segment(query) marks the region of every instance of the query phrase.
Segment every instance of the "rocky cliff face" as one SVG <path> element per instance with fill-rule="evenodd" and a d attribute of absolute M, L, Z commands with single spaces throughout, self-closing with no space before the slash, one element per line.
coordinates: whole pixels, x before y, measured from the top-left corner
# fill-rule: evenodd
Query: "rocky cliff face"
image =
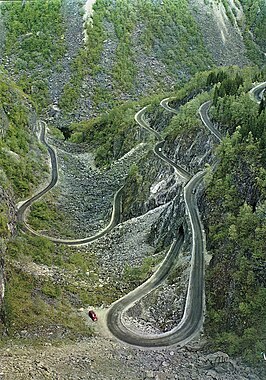
<path fill-rule="evenodd" d="M 138 216 L 158 207 L 162 205 L 169 205 L 163 212 L 160 219 L 152 228 L 149 240 L 153 240 L 155 245 L 159 244 L 162 248 L 169 245 L 178 229 L 183 223 L 186 229 L 185 214 L 185 207 L 183 197 L 183 184 L 170 166 L 162 161 L 151 151 L 148 156 L 144 157 L 138 164 L 138 170 L 134 177 L 130 177 L 125 188 L 125 195 L 123 206 L 123 220 Z M 211 164 L 213 160 L 213 152 L 215 144 L 214 139 L 200 123 L 194 129 L 179 136 L 173 141 L 167 140 L 164 145 L 163 149 L 163 153 L 172 160 L 182 166 L 193 175 L 199 171 L 204 169 L 205 164 Z M 162 131 L 170 121 L 173 115 L 168 112 L 155 111 L 156 115 L 150 118 L 150 123 L 155 130 Z"/>
<path fill-rule="evenodd" d="M 185 231 L 186 238 L 178 260 L 165 284 L 160 287 L 147 296 L 128 311 L 127 316 L 128 323 L 138 329 L 151 332 L 166 331 L 172 329 L 181 318 L 184 305 L 189 273 L 191 241 L 190 223 L 187 216 L 184 198 L 184 184 L 172 168 L 157 157 L 152 151 L 140 161 L 134 175 L 129 176 L 125 189 L 125 195 L 123 203 L 123 219 L 130 219 L 154 210 L 161 210 L 159 216 L 152 224 L 147 235 L 147 242 L 154 247 L 155 252 L 164 256 L 175 239 L 181 226 Z M 167 139 L 162 150 L 165 155 L 188 170 L 192 175 L 204 169 L 205 164 L 212 164 L 214 154 L 215 140 L 198 121 L 193 128 L 184 132 L 174 139 Z M 159 108 L 148 115 L 151 126 L 162 134 L 174 115 Z M 196 192 L 198 203 L 202 202 L 203 185 Z"/>
<path fill-rule="evenodd" d="M 3 326 L 4 326 L 4 310 L 3 305 L 5 289 L 5 285 L 4 266 L 4 257 L 3 259 L 4 253 L 4 247 L 1 247 L 0 250 L 0 327 L 1 327 L 0 331 L 1 331 Z"/>

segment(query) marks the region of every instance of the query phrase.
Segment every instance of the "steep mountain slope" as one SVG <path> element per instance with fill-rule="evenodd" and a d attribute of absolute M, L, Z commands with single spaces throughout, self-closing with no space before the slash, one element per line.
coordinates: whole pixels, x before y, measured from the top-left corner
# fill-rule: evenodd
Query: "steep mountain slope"
<path fill-rule="evenodd" d="M 202 211 L 205 216 L 207 236 L 207 249 L 213 256 L 206 278 L 208 318 L 207 322 L 208 330 L 219 345 L 224 344 L 228 353 L 240 353 L 251 361 L 259 360 L 266 338 L 263 320 L 266 318 L 265 311 L 265 255 L 262 248 L 265 243 L 266 229 L 264 213 L 265 203 L 265 185 L 264 181 L 266 164 L 264 151 L 266 118 L 265 107 L 262 100 L 261 107 L 251 99 L 249 95 L 242 92 L 243 80 L 237 75 L 234 77 L 224 78 L 214 91 L 212 115 L 223 134 L 229 132 L 217 149 L 217 154 L 219 161 L 216 171 L 206 179 L 206 199 Z"/>
<path fill-rule="evenodd" d="M 82 46 L 82 15 L 79 3 L 73 0 L 52 0 L 26 4 L 27 13 L 21 10 L 21 4 L 4 5 L 1 27 L 5 29 L 6 38 L 1 61 L 16 84 L 4 77 L 1 83 L 0 113 L 1 119 L 0 159 L 2 168 L 0 187 L 1 206 L 0 213 L 1 247 L 6 259 L 6 274 L 0 259 L 0 300 L 7 282 L 7 290 L 1 315 L 4 323 L 2 331 L 17 339 L 24 350 L 27 340 L 41 345 L 41 349 L 31 359 L 31 349 L 26 350 L 26 365 L 21 357 L 18 368 L 6 345 L 1 352 L 4 358 L 0 365 L 6 375 L 13 379 L 23 374 L 25 378 L 34 372 L 35 378 L 54 377 L 57 371 L 66 379 L 77 369 L 81 378 L 100 373 L 103 379 L 115 378 L 190 377 L 204 379 L 222 375 L 226 379 L 248 378 L 263 379 L 263 367 L 252 373 L 222 352 L 208 359 L 209 351 L 224 349 L 231 355 L 243 355 L 252 363 L 260 363 L 265 333 L 260 327 L 264 320 L 265 287 L 263 273 L 263 245 L 265 234 L 265 132 L 265 104 L 258 106 L 249 99 L 247 93 L 253 82 L 265 80 L 265 71 L 255 68 L 202 71 L 217 64 L 234 64 L 243 66 L 249 63 L 242 33 L 252 27 L 257 45 L 263 50 L 263 40 L 260 36 L 259 17 L 252 18 L 243 0 L 243 10 L 238 2 L 177 1 L 116 1 L 98 0 L 94 7 L 93 23 L 87 26 L 87 45 Z M 192 174 L 219 160 L 215 171 L 208 170 L 205 189 L 201 188 L 197 194 L 208 239 L 207 246 L 213 257 L 207 276 L 207 331 L 210 337 L 207 344 L 201 339 L 190 347 L 195 353 L 175 348 L 147 355 L 130 348 L 122 349 L 105 330 L 104 320 L 106 307 L 150 276 L 164 256 L 180 225 L 186 230 L 186 240 L 177 266 L 173 268 L 167 281 L 126 313 L 128 323 L 136 329 L 152 333 L 171 329 L 181 317 L 189 274 L 191 236 L 183 199 L 182 183 L 174 171 L 153 154 L 155 137 L 135 124 L 134 115 L 142 106 L 149 105 L 144 115 L 150 124 L 165 139 L 164 152 Z M 56 187 L 32 207 L 27 220 L 39 232 L 54 236 L 86 236 L 104 228 L 110 219 L 113 193 L 124 183 L 120 224 L 109 234 L 88 246 L 68 248 L 53 244 L 47 240 L 22 234 L 16 228 L 15 203 L 26 198 L 47 180 L 46 153 L 36 140 L 36 112 L 50 124 L 47 139 L 56 146 L 59 170 L 59 181 Z M 215 154 L 216 140 L 202 125 L 197 113 L 200 103 L 213 97 L 212 117 L 221 129 L 229 133 Z M 96 307 L 100 317 L 96 331 L 101 337 L 90 338 L 91 325 L 82 307 Z M 168 95 L 174 96 L 172 106 L 176 108 L 176 115 L 159 107 L 160 100 Z M 75 343 L 57 350 L 49 346 L 68 339 Z M 52 125 L 62 129 L 69 142 Z M 249 21 L 241 28 L 244 13 Z M 107 356 L 109 369 L 100 358 Z M 250 235 L 254 238 L 252 245 L 247 244 Z M 186 81 L 199 70 L 191 82 Z M 64 366 L 60 363 L 58 357 L 64 358 Z M 96 370 L 88 357 L 95 361 Z M 195 362 L 195 368 L 190 368 L 191 361 Z M 225 366 L 216 363 L 226 360 Z"/>
<path fill-rule="evenodd" d="M 240 4 L 242 4 L 243 10 L 243 18 L 240 17 L 239 27 L 241 28 L 246 46 L 247 46 L 248 54 L 252 60 L 257 59 L 257 62 L 265 65 L 266 42 L 266 34 L 264 26 L 266 22 L 266 3 L 262 0 L 257 0 L 253 1 L 249 0 L 240 0 Z"/>
<path fill-rule="evenodd" d="M 20 12 L 20 4 L 13 4 L 10 13 L 11 5 L 1 6 L 5 23 L 4 27 L 7 37 L 3 63 L 10 73 L 18 78 L 25 91 L 42 100 L 42 106 L 50 104 L 60 105 L 62 112 L 52 111 L 59 118 L 57 125 L 64 122 L 64 129 L 71 119 L 81 120 L 108 109 L 126 99 L 136 99 L 141 96 L 172 88 L 186 80 L 196 71 L 210 68 L 213 64 L 224 65 L 234 64 L 242 66 L 249 62 L 242 34 L 250 29 L 251 19 L 244 30 L 240 25 L 243 21 L 244 14 L 240 5 L 233 2 L 226 6 L 226 2 L 183 1 L 178 3 L 168 0 L 163 2 L 147 0 L 127 2 L 98 0 L 94 5 L 94 20 L 87 23 L 86 42 L 83 46 L 82 26 L 83 22 L 81 4 L 68 0 L 53 0 L 40 18 L 41 2 L 35 2 L 33 6 L 26 5 L 27 11 Z M 20 30 L 15 36 L 12 28 L 14 16 L 18 18 Z M 41 38 L 57 40 L 56 47 L 47 42 L 41 47 Z M 25 60 L 26 54 L 30 55 L 29 42 L 38 49 Z M 43 29 L 42 24 L 45 17 L 47 24 L 53 23 L 53 28 Z M 24 82 L 27 75 L 34 80 L 34 86 Z M 33 16 L 40 22 L 32 27 Z M 15 49 L 9 51 L 16 38 Z M 259 56 L 253 56 L 254 61 Z"/>
<path fill-rule="evenodd" d="M 191 0 L 190 2 L 195 18 L 197 21 L 203 35 L 204 41 L 216 65 L 225 66 L 232 65 L 236 65 L 241 67 L 248 64 L 250 61 L 247 56 L 247 53 L 241 29 L 239 28 L 238 23 L 243 17 L 242 9 L 239 7 L 239 3 L 225 1 L 217 1 Z M 235 10 L 233 13 L 231 9 Z"/>

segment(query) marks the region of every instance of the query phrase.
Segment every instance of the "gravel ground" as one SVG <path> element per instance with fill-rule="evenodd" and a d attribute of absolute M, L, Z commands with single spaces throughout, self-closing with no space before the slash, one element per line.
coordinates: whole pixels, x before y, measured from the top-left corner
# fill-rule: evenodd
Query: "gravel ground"
<path fill-rule="evenodd" d="M 100 271 L 104 274 L 109 273 L 119 279 L 127 266 L 133 267 L 140 266 L 144 258 L 154 255 L 155 251 L 155 247 L 148 244 L 147 239 L 151 226 L 156 222 L 164 208 L 168 206 L 161 206 L 137 218 L 134 218 L 119 225 L 109 234 L 95 242 L 92 250 L 97 256 L 99 261 Z"/>
<path fill-rule="evenodd" d="M 67 236 L 60 235 L 61 238 L 70 236 L 80 238 L 92 235 L 104 228 L 109 222 L 112 211 L 112 205 L 114 194 L 124 183 L 125 178 L 132 164 L 137 162 L 147 148 L 145 144 L 141 143 L 119 160 L 107 171 L 101 171 L 95 168 L 93 155 L 89 150 L 87 146 L 82 147 L 66 142 L 52 140 L 52 144 L 56 146 L 58 158 L 59 176 L 59 180 L 57 185 L 44 199 L 54 197 L 58 209 L 65 214 L 71 229 L 66 232 L 71 234 Z M 57 237 L 58 234 L 54 229 L 47 233 Z"/>
<path fill-rule="evenodd" d="M 113 340 L 108 336 L 97 322 L 95 329 L 98 336 L 87 341 L 76 343 L 63 344 L 58 347 L 46 346 L 32 348 L 10 342 L 10 346 L 0 349 L 0 379 L 7 380 L 29 379 L 40 380 L 46 379 L 61 380 L 87 380 L 91 379 L 110 380 L 146 380 L 150 379 L 161 380 L 194 380 L 209 380 L 213 379 L 222 380 L 262 380 L 265 373 L 261 370 L 255 374 L 252 370 L 229 358 L 226 354 L 219 352 L 210 355 L 204 352 L 204 347 L 196 342 L 188 347 L 181 349 L 174 348 L 155 350 L 144 350 L 127 346 Z"/>

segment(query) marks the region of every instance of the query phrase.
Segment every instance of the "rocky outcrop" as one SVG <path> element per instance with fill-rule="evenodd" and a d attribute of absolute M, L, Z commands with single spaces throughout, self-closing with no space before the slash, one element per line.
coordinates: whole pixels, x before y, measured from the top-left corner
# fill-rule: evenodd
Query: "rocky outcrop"
<path fill-rule="evenodd" d="M 48 83 L 50 95 L 54 104 L 57 104 L 59 99 L 62 94 L 63 89 L 64 85 L 68 82 L 71 74 L 71 63 L 74 59 L 82 45 L 82 35 L 83 31 L 82 22 L 81 10 L 80 5 L 83 2 L 78 2 L 74 0 L 63 0 L 62 3 L 62 13 L 64 21 L 66 27 L 64 33 L 65 40 L 66 44 L 66 53 L 62 58 L 60 64 L 64 69 L 63 71 L 51 70 L 51 74 L 48 79 L 49 85 Z"/>
<path fill-rule="evenodd" d="M 123 203 L 123 220 L 138 216 L 158 207 L 169 203 L 169 206 L 164 210 L 160 219 L 152 228 L 150 236 L 150 241 L 154 241 L 154 245 L 160 243 L 161 247 L 165 247 L 169 245 L 172 240 L 175 233 L 185 220 L 185 208 L 183 198 L 183 184 L 170 166 L 162 161 L 151 152 L 138 162 L 137 169 L 134 176 L 129 177 L 125 187 L 125 195 Z M 203 128 L 197 126 L 193 130 L 185 132 L 174 140 L 166 140 L 163 149 L 163 153 L 172 160 L 181 165 L 193 175 L 199 171 L 204 169 L 205 164 L 211 164 L 213 160 L 213 150 L 215 142 L 214 138 Z M 150 125 L 156 130 L 160 132 L 168 125 L 173 115 L 159 107 L 152 113 L 148 114 Z"/>
<path fill-rule="evenodd" d="M 2 106 L 0 104 L 0 135 L 1 137 L 5 136 L 5 134 L 7 130 L 9 123 L 7 116 Z"/>

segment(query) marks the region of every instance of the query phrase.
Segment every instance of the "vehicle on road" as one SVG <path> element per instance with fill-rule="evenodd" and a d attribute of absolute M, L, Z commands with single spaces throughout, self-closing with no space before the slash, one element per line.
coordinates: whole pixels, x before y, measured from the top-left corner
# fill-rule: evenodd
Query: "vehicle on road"
<path fill-rule="evenodd" d="M 91 321 L 97 321 L 98 319 L 97 315 L 96 314 L 93 310 L 89 310 L 88 312 L 88 316 L 93 320 Z"/>

